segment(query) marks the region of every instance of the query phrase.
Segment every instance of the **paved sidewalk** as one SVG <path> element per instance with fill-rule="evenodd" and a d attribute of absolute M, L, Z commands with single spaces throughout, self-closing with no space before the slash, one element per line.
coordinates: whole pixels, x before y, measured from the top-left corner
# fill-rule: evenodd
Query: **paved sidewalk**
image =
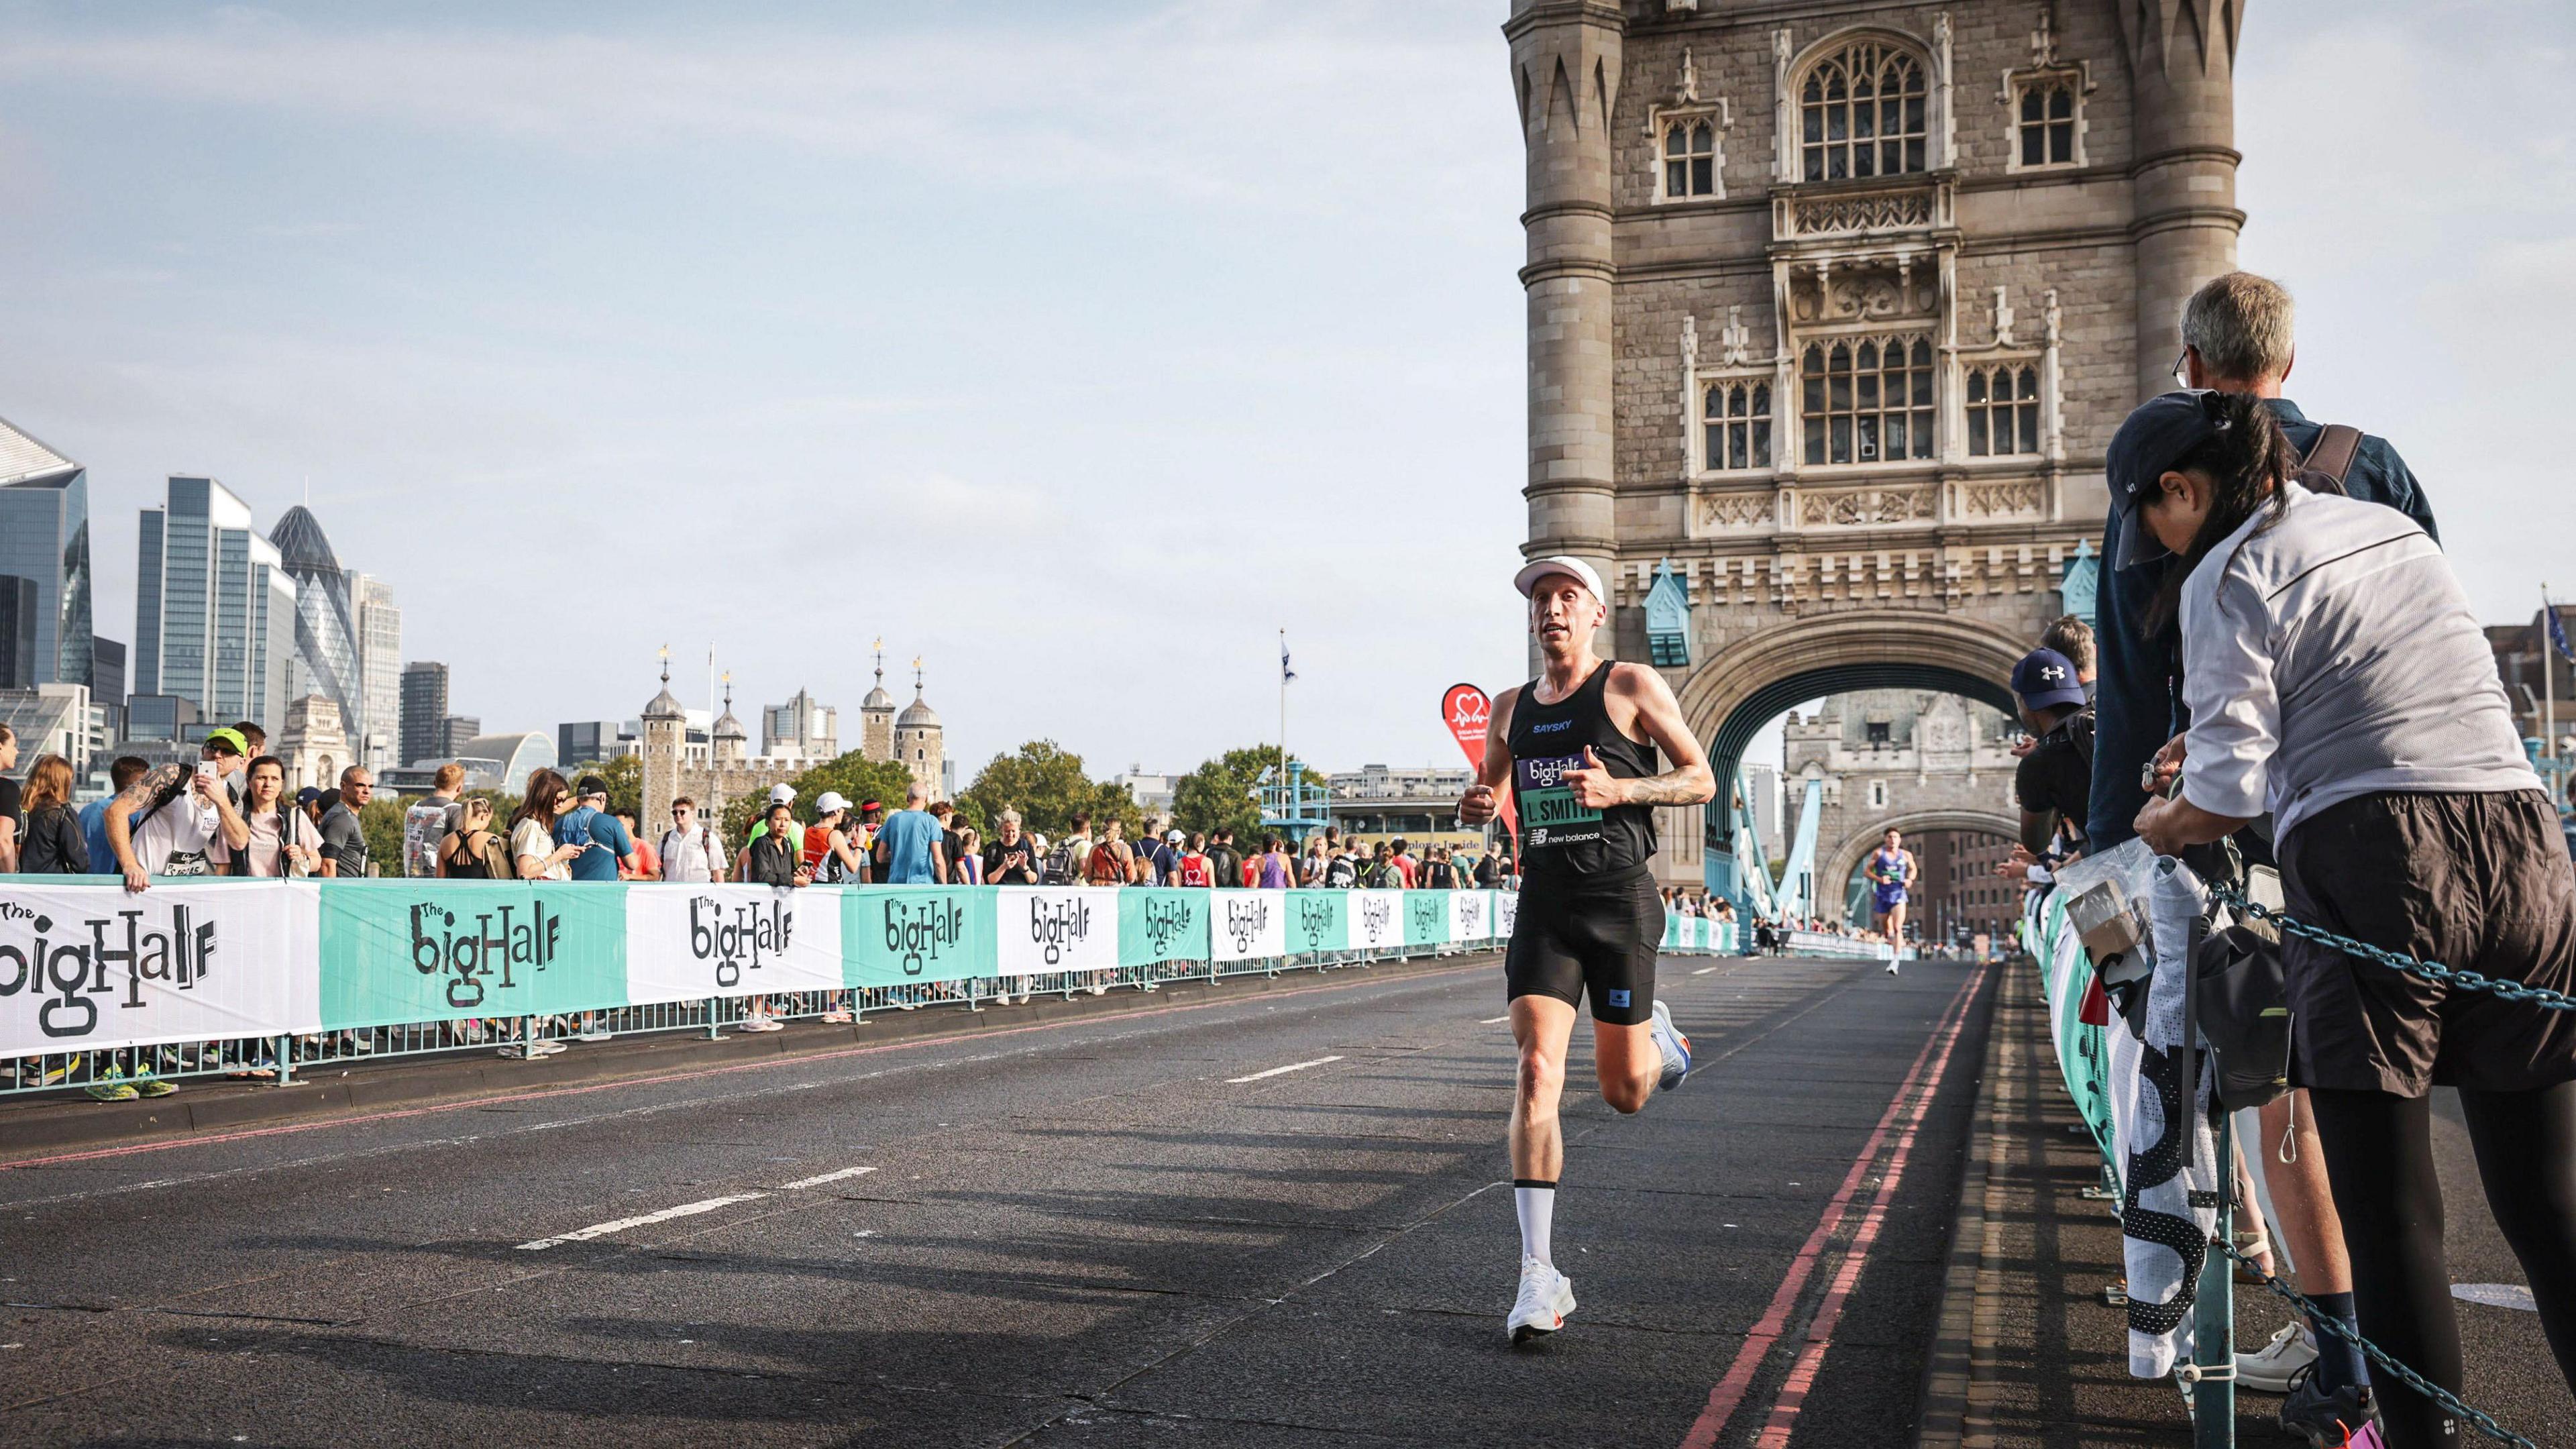
<path fill-rule="evenodd" d="M 2022 1446 L 2185 1445 L 2191 1441 L 2187 1410 L 2171 1381 L 2138 1381 L 2127 1376 L 2124 1314 L 2105 1304 L 2101 1290 L 2124 1275 L 2115 1205 L 2081 1195 L 2097 1182 L 2099 1158 L 2060 1081 L 2035 969 L 2016 961 L 1997 1004 L 1962 1194 L 1940 1337 L 1927 1380 L 1923 1446 Z M 2541 1446 L 2576 1444 L 2576 1404 L 2558 1379 L 2534 1314 L 2462 1302 L 2458 1307 L 2469 1366 L 2467 1398 Z M 2437 1124 L 2436 1151 L 2442 1160 L 2454 1277 L 2459 1281 L 2522 1281 L 2483 1204 L 2453 1101 Z M 2258 1346 L 2289 1318 L 2284 1306 L 2261 1287 L 2236 1288 L 2237 1345 Z M 2237 1439 L 2244 1445 L 2295 1444 L 2275 1421 L 2280 1398 L 2246 1392 L 2237 1398 Z M 2487 1441 L 2463 1432 L 2462 1448 Z"/>

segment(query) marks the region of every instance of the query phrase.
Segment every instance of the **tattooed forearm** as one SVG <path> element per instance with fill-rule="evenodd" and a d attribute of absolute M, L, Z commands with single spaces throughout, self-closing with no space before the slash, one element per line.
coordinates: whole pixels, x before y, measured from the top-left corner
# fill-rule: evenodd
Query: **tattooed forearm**
<path fill-rule="evenodd" d="M 1626 783 L 1630 803 L 1644 805 L 1687 805 L 1703 803 L 1713 797 L 1709 773 L 1705 766 L 1692 765 L 1650 777 L 1639 778 Z"/>

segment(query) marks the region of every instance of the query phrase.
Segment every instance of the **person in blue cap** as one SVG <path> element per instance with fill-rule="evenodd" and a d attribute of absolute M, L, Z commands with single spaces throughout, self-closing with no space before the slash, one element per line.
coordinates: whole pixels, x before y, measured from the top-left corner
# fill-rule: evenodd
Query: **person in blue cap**
<path fill-rule="evenodd" d="M 2026 655 L 2016 666 L 2010 679 L 2021 722 L 2037 742 L 2018 764 L 2015 784 L 2020 810 L 2020 841 L 2042 863 L 2053 867 L 2080 849 L 2090 806 L 2094 749 L 2094 716 L 2075 662 L 2055 649 L 2041 648 Z"/>

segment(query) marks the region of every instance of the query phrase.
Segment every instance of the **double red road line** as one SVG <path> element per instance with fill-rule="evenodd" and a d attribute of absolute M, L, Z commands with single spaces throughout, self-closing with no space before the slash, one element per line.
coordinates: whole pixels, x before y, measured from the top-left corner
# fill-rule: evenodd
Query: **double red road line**
<path fill-rule="evenodd" d="M 1883 1223 L 1885 1211 L 1900 1184 L 1921 1123 L 1944 1078 L 1967 1012 L 1989 969 L 1981 964 L 1945 1008 L 1946 1023 L 1927 1040 L 1813 1231 L 1793 1259 L 1763 1318 L 1756 1323 L 1681 1443 L 1683 1449 L 1712 1449 L 1741 1406 L 1766 1358 L 1786 1334 L 1791 1316 L 1892 1135 L 1895 1143 L 1852 1238 L 1807 1331 L 1807 1339 L 1774 1402 L 1758 1442 L 1762 1449 L 1783 1449 L 1819 1371 L 1839 1319 Z"/>

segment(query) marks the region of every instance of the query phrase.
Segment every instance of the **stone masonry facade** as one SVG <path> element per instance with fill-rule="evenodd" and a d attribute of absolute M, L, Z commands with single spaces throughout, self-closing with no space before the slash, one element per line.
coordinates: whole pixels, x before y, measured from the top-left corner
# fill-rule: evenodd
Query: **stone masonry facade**
<path fill-rule="evenodd" d="M 1890 665 L 1992 687 L 2063 605 L 2060 585 L 2100 539 L 2107 440 L 2140 397 L 2168 388 L 2182 300 L 2235 261 L 2232 70 L 2242 0 L 1953 0 L 1937 5 L 1826 0 L 1513 0 L 1507 35 L 1528 160 L 1529 554 L 1584 556 L 1610 581 L 1611 654 L 1663 665 L 1703 741 L 1732 740 L 1766 691 L 1812 683 L 1807 699 L 1888 680 L 1865 672 Z M 1667 562 L 1681 593 L 1660 638 L 1649 638 L 1646 594 Z"/>

